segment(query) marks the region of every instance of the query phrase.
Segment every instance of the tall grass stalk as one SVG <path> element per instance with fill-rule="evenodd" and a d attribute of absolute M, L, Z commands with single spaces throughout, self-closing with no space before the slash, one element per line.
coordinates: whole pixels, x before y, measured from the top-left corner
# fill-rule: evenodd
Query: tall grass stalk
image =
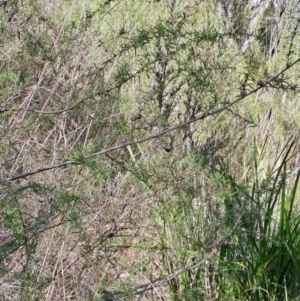
<path fill-rule="evenodd" d="M 299 221 L 300 223 L 298 197 L 299 171 L 294 180 L 288 178 L 287 162 L 292 150 L 293 142 L 285 147 L 283 160 L 276 162 L 278 167 L 273 176 L 271 170 L 267 178 L 261 178 L 259 170 L 262 158 L 257 151 L 254 152 L 252 177 L 242 183 L 238 183 L 226 168 L 221 168 L 218 173 L 222 175 L 221 189 L 226 192 L 224 196 L 225 214 L 225 221 L 224 226 L 230 228 L 240 217 L 240 225 L 232 234 L 228 241 L 221 246 L 219 257 L 219 272 L 221 276 L 218 280 L 219 285 L 218 289 L 226 295 L 226 289 L 230 286 L 230 295 L 239 300 L 293 300 L 299 296 L 300 247 L 299 232 Z"/>

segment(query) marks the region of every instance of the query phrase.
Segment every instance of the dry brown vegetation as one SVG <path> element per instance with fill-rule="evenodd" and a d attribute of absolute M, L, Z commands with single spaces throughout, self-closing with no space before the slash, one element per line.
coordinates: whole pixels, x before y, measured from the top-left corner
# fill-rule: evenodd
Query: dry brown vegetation
<path fill-rule="evenodd" d="M 17 0 L 0 2 L 0 204 L 1 208 L 0 231 L 0 300 L 280 300 L 298 300 L 300 247 L 297 239 L 298 223 L 299 111 L 299 16 L 298 1 L 234 1 L 137 1 L 126 0 L 54 1 Z"/>

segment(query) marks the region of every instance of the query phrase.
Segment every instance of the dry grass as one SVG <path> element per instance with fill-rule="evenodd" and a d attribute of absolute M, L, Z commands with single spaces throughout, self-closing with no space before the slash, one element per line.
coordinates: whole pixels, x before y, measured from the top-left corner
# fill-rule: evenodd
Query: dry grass
<path fill-rule="evenodd" d="M 262 177 L 272 170 L 289 138 L 293 136 L 297 145 L 289 162 L 298 168 L 298 138 L 299 114 L 296 90 L 290 85 L 298 83 L 299 66 L 295 65 L 272 87 L 266 87 L 249 96 L 229 109 L 184 127 L 165 136 L 87 160 L 83 156 L 126 142 L 142 138 L 228 104 L 238 97 L 241 89 L 255 90 L 259 79 L 270 79 L 286 66 L 286 53 L 291 62 L 294 55 L 292 50 L 298 46 L 296 36 L 288 36 L 287 25 L 277 34 L 294 40 L 295 45 L 280 44 L 275 56 L 268 58 L 257 41 L 243 54 L 240 36 L 234 39 L 220 21 L 220 13 L 210 1 L 186 3 L 174 1 L 97 1 L 85 2 L 56 0 L 49 3 L 30 1 L 11 1 L 0 8 L 2 38 L 4 47 L 0 54 L 0 138 L 1 180 L 67 160 L 73 160 L 78 163 L 1 184 L 0 257 L 2 264 L 0 283 L 0 300 L 118 300 L 120 296 L 128 300 L 138 299 L 137 289 L 144 284 L 153 283 L 153 289 L 149 289 L 139 300 L 178 300 L 185 292 L 182 283 L 193 280 L 191 288 L 196 287 L 202 272 L 209 278 L 208 262 L 189 271 L 190 278 L 176 274 L 182 268 L 218 252 L 227 233 L 218 219 L 224 213 L 219 196 L 215 191 L 211 168 L 224 161 L 242 183 L 251 167 L 254 144 L 265 154 L 261 163 Z M 204 284 L 200 284 L 191 300 L 212 294 Z M 177 277 L 156 286 L 154 281 L 175 273 Z M 287 13 L 296 15 L 290 3 Z M 109 299 L 109 293 L 116 294 Z"/>

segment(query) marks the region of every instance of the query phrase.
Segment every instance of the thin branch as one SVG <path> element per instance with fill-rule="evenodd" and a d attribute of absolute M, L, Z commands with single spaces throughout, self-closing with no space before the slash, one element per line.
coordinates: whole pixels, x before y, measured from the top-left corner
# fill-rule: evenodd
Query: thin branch
<path fill-rule="evenodd" d="M 202 114 L 202 115 L 188 121 L 169 128 L 158 133 L 135 141 L 128 142 L 112 147 L 96 152 L 86 156 L 82 157 L 82 160 L 89 159 L 119 149 L 129 146 L 142 143 L 151 140 L 159 138 L 163 136 L 168 133 L 187 125 L 206 118 L 206 117 L 215 115 L 225 110 L 229 107 L 233 105 L 245 97 L 239 97 L 238 99 L 231 103 L 215 111 Z M 4 183 L 10 181 L 19 180 L 17 179 L 25 178 L 32 175 L 46 171 L 69 165 L 78 164 L 78 161 L 74 160 L 71 160 L 63 162 L 57 164 L 40 168 L 36 170 L 21 174 L 17 175 L 1 180 L 0 179 L 0 183 Z M 245 95 L 247 96 L 257 91 L 262 88 L 260 87 Z"/>
<path fill-rule="evenodd" d="M 197 117 L 193 118 L 188 121 L 169 128 L 150 136 L 135 141 L 131 141 L 93 153 L 89 155 L 82 157 L 82 160 L 88 159 L 111 152 L 112 151 L 136 144 L 140 144 L 147 141 L 159 138 L 167 134 L 180 128 L 193 123 L 197 121 L 202 120 L 210 116 L 214 116 L 223 111 L 226 110 L 247 97 L 255 93 L 275 81 L 286 71 L 299 62 L 300 62 L 300 57 L 292 63 L 286 65 L 287 66 L 276 75 L 267 81 L 265 83 L 263 86 L 260 85 L 255 89 L 238 98 L 232 102 L 214 111 L 204 113 Z M 78 164 L 78 161 L 74 160 L 70 160 L 63 162 L 57 164 L 40 168 L 36 170 L 14 176 L 1 180 L 0 179 L 0 183 L 3 183 L 16 180 L 30 176 L 35 174 L 54 169 L 69 165 Z"/>

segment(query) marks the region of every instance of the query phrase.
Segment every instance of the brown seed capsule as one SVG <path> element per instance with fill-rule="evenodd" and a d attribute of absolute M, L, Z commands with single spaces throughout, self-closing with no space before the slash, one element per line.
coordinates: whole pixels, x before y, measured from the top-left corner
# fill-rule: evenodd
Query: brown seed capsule
<path fill-rule="evenodd" d="M 164 145 L 162 146 L 163 148 L 166 152 L 171 152 L 172 150 L 172 149 L 171 145 Z"/>
<path fill-rule="evenodd" d="M 142 118 L 142 114 L 138 113 L 133 115 L 132 115 L 130 119 L 132 120 L 130 121 L 135 121 L 141 119 Z"/>

